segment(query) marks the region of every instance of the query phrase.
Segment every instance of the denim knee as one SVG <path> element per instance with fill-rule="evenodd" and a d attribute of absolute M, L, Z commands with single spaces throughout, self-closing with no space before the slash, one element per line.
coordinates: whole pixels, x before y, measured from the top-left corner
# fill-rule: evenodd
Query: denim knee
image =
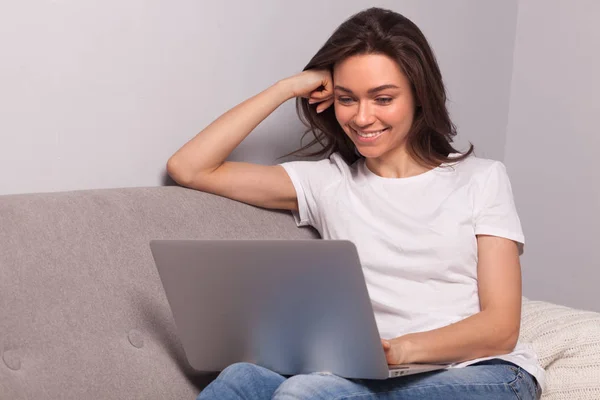
<path fill-rule="evenodd" d="M 250 377 L 257 374 L 260 374 L 258 366 L 254 364 L 245 362 L 240 362 L 229 365 L 220 373 L 218 378 L 221 379 L 239 381 L 240 378 L 245 377 Z"/>
<path fill-rule="evenodd" d="M 231 365 L 225 368 L 214 381 L 209 384 L 198 396 L 197 400 L 221 400 L 270 399 L 277 388 L 286 378 L 274 372 L 267 369 L 250 363 L 240 362 Z"/>
<path fill-rule="evenodd" d="M 271 399 L 276 400 L 309 399 L 319 400 L 337 398 L 344 393 L 347 389 L 348 384 L 352 385 L 352 383 L 329 373 L 321 372 L 318 373 L 304 374 L 292 376 L 280 385 Z M 346 381 L 346 385 L 342 384 Z"/>

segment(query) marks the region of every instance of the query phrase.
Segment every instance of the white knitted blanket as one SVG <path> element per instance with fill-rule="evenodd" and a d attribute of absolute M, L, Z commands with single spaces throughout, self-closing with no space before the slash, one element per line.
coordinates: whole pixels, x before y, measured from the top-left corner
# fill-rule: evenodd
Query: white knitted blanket
<path fill-rule="evenodd" d="M 547 400 L 600 400 L 600 313 L 580 310 L 541 301 L 532 301 L 524 298 L 523 303 L 521 331 L 519 340 L 526 343 L 531 343 L 537 354 L 540 364 L 546 370 L 546 389 L 543 393 L 542 399 Z"/>

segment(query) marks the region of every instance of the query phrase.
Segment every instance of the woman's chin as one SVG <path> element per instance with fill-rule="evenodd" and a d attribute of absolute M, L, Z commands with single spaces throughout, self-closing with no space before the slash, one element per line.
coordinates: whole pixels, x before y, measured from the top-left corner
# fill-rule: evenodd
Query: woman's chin
<path fill-rule="evenodd" d="M 368 158 L 373 158 L 377 157 L 381 154 L 381 150 L 376 147 L 370 146 L 363 146 L 360 145 L 356 146 L 357 153 L 358 153 L 362 156 Z"/>

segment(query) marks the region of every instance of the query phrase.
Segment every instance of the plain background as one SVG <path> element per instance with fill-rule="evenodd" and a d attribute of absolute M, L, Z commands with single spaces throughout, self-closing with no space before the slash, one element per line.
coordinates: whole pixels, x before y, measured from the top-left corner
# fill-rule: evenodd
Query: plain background
<path fill-rule="evenodd" d="M 600 107 L 595 95 L 600 91 L 600 27 L 595 23 L 600 17 L 600 3 L 590 0 L 468 0 L 318 1 L 286 2 L 271 0 L 205 2 L 189 0 L 112 0 L 98 1 L 30 0 L 18 2 L 0 1 L 0 194 L 46 192 L 99 188 L 169 185 L 164 166 L 169 156 L 222 113 L 279 80 L 300 71 L 338 25 L 355 12 L 371 6 L 387 7 L 408 16 L 424 31 L 436 54 L 448 89 L 450 111 L 459 131 L 456 146 L 462 150 L 472 141 L 479 156 L 506 162 L 527 241 L 523 258 L 524 294 L 530 298 L 552 301 L 576 307 L 600 310 L 594 286 L 600 279 L 597 242 L 600 237 L 600 174 L 591 157 L 600 144 L 594 123 Z M 294 102 L 290 100 L 268 117 L 232 154 L 229 159 L 271 164 L 289 160 L 276 158 L 299 147 L 303 128 L 295 115 Z"/>
<path fill-rule="evenodd" d="M 598 120 L 600 113 L 600 24 L 600 2 L 593 0 L 520 0 L 518 14 L 510 99 L 510 107 L 504 161 L 510 173 L 513 189 L 527 242 L 522 259 L 525 294 L 532 298 L 547 299 L 560 303 L 600 311 L 600 297 L 597 292 L 600 279 L 600 170 L 597 164 L 600 147 Z"/>

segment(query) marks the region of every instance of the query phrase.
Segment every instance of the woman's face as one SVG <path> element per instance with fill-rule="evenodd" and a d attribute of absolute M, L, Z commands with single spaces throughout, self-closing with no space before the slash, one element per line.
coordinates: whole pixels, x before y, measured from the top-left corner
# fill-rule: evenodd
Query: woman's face
<path fill-rule="evenodd" d="M 415 107 L 410 83 L 396 62 L 387 56 L 379 54 L 369 54 L 349 57 L 334 66 L 333 74 L 334 92 L 335 99 L 334 106 L 336 117 L 340 125 L 362 155 L 368 158 L 377 158 L 402 147 L 412 125 Z"/>

